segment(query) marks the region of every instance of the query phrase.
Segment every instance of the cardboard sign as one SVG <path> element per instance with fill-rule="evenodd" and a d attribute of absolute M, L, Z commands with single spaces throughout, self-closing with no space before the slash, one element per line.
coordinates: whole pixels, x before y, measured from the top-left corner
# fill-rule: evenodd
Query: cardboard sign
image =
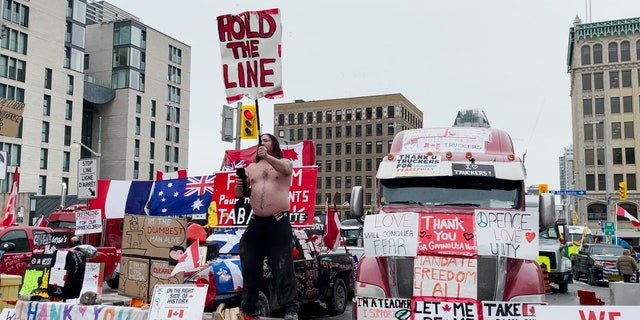
<path fill-rule="evenodd" d="M 91 291 L 95 292 L 99 295 L 102 295 L 103 271 L 104 269 L 104 264 L 100 263 L 95 263 L 87 262 L 85 266 L 85 272 L 82 285 L 81 296 L 84 292 Z"/>
<path fill-rule="evenodd" d="M 235 196 L 235 172 L 218 172 L 215 177 L 212 204 L 215 204 L 215 214 L 217 218 L 217 226 L 247 226 L 253 213 L 251 207 L 249 198 L 243 198 L 243 203 L 236 203 L 237 199 Z M 302 226 L 313 225 L 314 221 L 316 189 L 317 177 L 317 167 L 314 166 L 294 168 L 291 187 L 289 192 L 290 206 L 290 211 L 289 218 L 293 226 Z"/>
<path fill-rule="evenodd" d="M 546 304 L 544 303 L 509 302 L 499 301 L 483 301 L 482 306 L 483 320 L 502 320 L 506 319 L 515 320 L 529 320 L 536 319 L 537 310 L 542 306 Z"/>
<path fill-rule="evenodd" d="M 363 236 L 364 241 L 365 255 L 373 257 L 382 256 L 416 256 L 417 252 L 417 237 L 418 213 L 412 212 L 404 212 L 400 213 L 387 213 L 367 216 L 364 223 Z"/>
<path fill-rule="evenodd" d="M 19 102 L 14 100 L 10 100 L 0 96 L 0 135 L 12 137 L 16 137 L 20 123 L 21 123 L 23 113 L 25 106 L 24 102 Z"/>
<path fill-rule="evenodd" d="M 182 272 L 170 278 L 171 271 L 186 248 L 186 219 L 173 217 L 155 217 L 131 215 L 126 214 L 123 223 L 121 270 L 118 294 L 141 299 L 150 299 L 153 287 L 157 284 L 176 284 L 182 282 Z"/>
<path fill-rule="evenodd" d="M 479 255 L 500 256 L 531 260 L 537 260 L 539 252 L 538 229 L 538 222 L 537 215 L 533 215 L 529 212 L 521 211 L 498 211 L 479 209 L 475 211 L 476 230 Z"/>
<path fill-rule="evenodd" d="M 153 294 L 153 298 L 149 312 L 148 320 L 185 319 L 202 319 L 203 317 L 205 299 L 207 295 L 207 291 L 208 285 L 199 286 L 193 285 L 156 285 Z"/>
<path fill-rule="evenodd" d="M 49 298 L 47 287 L 48 287 L 48 281 L 50 272 L 50 268 L 36 267 L 27 267 L 25 271 L 19 291 L 18 295 L 38 295 L 44 298 Z"/>
<path fill-rule="evenodd" d="M 75 234 L 77 235 L 97 233 L 102 233 L 102 221 L 101 210 L 98 209 L 94 210 L 76 211 L 76 227 Z"/>
<path fill-rule="evenodd" d="M 476 239 L 474 229 L 474 217 L 470 215 L 444 214 L 421 214 L 419 222 L 418 243 L 418 255 L 446 255 L 475 256 L 477 253 Z"/>
<path fill-rule="evenodd" d="M 414 279 L 413 296 L 426 296 L 448 298 L 477 298 L 477 285 L 478 279 L 477 262 L 477 258 L 445 256 L 417 256 L 414 260 Z"/>

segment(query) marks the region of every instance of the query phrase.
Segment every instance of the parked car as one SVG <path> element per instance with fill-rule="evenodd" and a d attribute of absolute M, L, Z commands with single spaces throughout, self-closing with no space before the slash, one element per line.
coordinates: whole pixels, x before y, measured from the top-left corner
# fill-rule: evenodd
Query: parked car
<path fill-rule="evenodd" d="M 578 280 L 583 276 L 587 278 L 587 284 L 594 285 L 598 282 L 621 281 L 622 277 L 619 273 L 616 267 L 616 261 L 623 253 L 623 247 L 610 244 L 585 243 L 580 248 L 579 252 L 571 256 L 573 280 Z"/>

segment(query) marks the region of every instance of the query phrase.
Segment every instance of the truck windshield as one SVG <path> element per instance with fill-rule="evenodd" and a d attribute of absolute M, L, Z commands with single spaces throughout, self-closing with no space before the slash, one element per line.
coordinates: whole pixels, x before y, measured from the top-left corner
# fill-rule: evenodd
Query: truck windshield
<path fill-rule="evenodd" d="M 382 205 L 438 206 L 466 206 L 488 208 L 507 208 L 512 209 L 521 208 L 522 181 L 517 181 L 478 177 L 420 177 L 385 179 L 380 180 L 380 200 Z"/>

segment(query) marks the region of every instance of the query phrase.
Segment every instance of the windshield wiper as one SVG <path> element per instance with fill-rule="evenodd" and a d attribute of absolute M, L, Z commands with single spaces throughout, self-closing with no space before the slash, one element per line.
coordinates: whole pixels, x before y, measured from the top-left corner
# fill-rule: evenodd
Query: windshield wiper
<path fill-rule="evenodd" d="M 390 201 L 386 203 L 391 204 L 417 204 L 421 206 L 423 206 L 425 205 L 421 202 L 413 200 L 404 200 L 400 201 Z"/>
<path fill-rule="evenodd" d="M 480 205 L 476 203 L 440 203 L 435 206 L 468 206 L 479 207 Z"/>

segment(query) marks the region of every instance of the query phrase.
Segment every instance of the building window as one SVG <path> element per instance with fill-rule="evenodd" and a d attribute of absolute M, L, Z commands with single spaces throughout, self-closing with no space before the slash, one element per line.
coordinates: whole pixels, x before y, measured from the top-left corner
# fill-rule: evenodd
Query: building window
<path fill-rule="evenodd" d="M 592 149 L 585 149 L 585 165 L 594 165 L 595 161 L 594 160 L 594 150 Z"/>
<path fill-rule="evenodd" d="M 356 142 L 355 150 L 355 154 L 362 154 L 362 142 Z"/>
<path fill-rule="evenodd" d="M 65 125 L 64 146 L 70 146 L 72 138 L 71 137 L 72 131 L 72 127 L 70 126 Z"/>
<path fill-rule="evenodd" d="M 611 42 L 613 43 L 609 43 L 608 47 L 609 61 L 610 63 L 614 62 L 618 62 L 618 44 L 615 42 Z"/>
<path fill-rule="evenodd" d="M 356 108 L 355 115 L 355 119 L 357 120 L 361 120 L 362 118 L 362 108 Z"/>
<path fill-rule="evenodd" d="M 372 159 L 365 159 L 365 170 L 368 171 L 372 171 Z"/>
<path fill-rule="evenodd" d="M 327 122 L 332 122 L 332 115 L 331 111 L 326 111 L 325 115 L 326 121 Z"/>
<path fill-rule="evenodd" d="M 376 118 L 381 119 L 382 117 L 383 112 L 383 108 L 380 106 L 378 107 L 376 107 Z"/>
<path fill-rule="evenodd" d="M 139 157 L 140 151 L 140 141 L 139 139 L 135 139 L 134 142 L 134 155 L 135 157 Z"/>
<path fill-rule="evenodd" d="M 6 78 L 23 82 L 25 82 L 26 62 L 18 59 L 3 55 L 0 55 L 0 76 Z"/>
<path fill-rule="evenodd" d="M 297 116 L 297 124 L 303 124 L 304 122 L 304 117 L 303 113 L 298 113 Z"/>
<path fill-rule="evenodd" d="M 586 116 L 591 115 L 593 114 L 592 101 L 591 99 L 583 99 L 583 115 Z"/>
<path fill-rule="evenodd" d="M 618 89 L 619 87 L 619 71 L 611 71 L 609 72 L 610 88 L 613 89 Z"/>
<path fill-rule="evenodd" d="M 630 61 L 630 45 L 629 41 L 622 41 L 620 45 L 620 60 L 623 61 Z"/>
<path fill-rule="evenodd" d="M 627 174 L 627 181 L 626 179 L 627 185 L 627 189 L 630 190 L 637 190 L 636 183 L 636 175 L 634 174 Z"/>
<path fill-rule="evenodd" d="M 326 133 L 326 137 L 327 139 L 331 139 L 332 137 L 332 128 L 330 127 L 326 127 L 325 131 Z"/>
<path fill-rule="evenodd" d="M 74 89 L 74 78 L 72 75 L 68 75 L 67 78 L 67 84 L 66 93 L 69 95 L 73 95 Z"/>
<path fill-rule="evenodd" d="M 632 97 L 630 96 L 623 96 L 623 112 L 626 113 L 631 113 L 633 112 L 632 101 Z"/>
<path fill-rule="evenodd" d="M 351 142 L 346 142 L 345 145 L 345 154 L 350 155 L 352 151 L 352 146 Z"/>
<path fill-rule="evenodd" d="M 625 164 L 635 164 L 635 148 L 625 148 Z"/>
<path fill-rule="evenodd" d="M 623 70 L 622 73 L 622 87 L 625 88 L 629 88 L 632 86 L 631 71 L 632 70 Z"/>
<path fill-rule="evenodd" d="M 335 160 L 335 171 L 337 172 L 341 172 L 342 170 L 342 165 L 341 167 L 342 161 L 340 160 Z"/>
<path fill-rule="evenodd" d="M 337 110 L 336 113 L 336 117 L 335 115 L 336 121 L 341 121 L 342 119 L 342 110 Z"/>
<path fill-rule="evenodd" d="M 382 141 L 376 141 L 376 153 L 382 153 L 383 151 L 383 146 Z"/>
<path fill-rule="evenodd" d="M 624 122 L 624 138 L 627 139 L 633 139 L 634 137 L 634 124 L 631 120 L 631 122 Z"/>
<path fill-rule="evenodd" d="M 177 64 L 181 64 L 181 49 L 177 48 L 173 46 L 169 45 L 169 60 Z"/>
<path fill-rule="evenodd" d="M 345 137 L 349 137 L 348 138 L 352 137 L 352 126 L 350 125 L 346 125 L 345 128 Z"/>
<path fill-rule="evenodd" d="M 368 137 L 372 136 L 372 126 L 371 124 L 367 124 L 365 127 L 366 132 L 366 136 Z"/>
<path fill-rule="evenodd" d="M 142 101 L 142 97 L 138 95 L 136 97 L 136 113 L 141 113 L 141 111 L 142 105 L 141 107 Z"/>
<path fill-rule="evenodd" d="M 335 149 L 336 153 L 335 154 L 337 155 L 341 155 L 342 153 L 342 143 L 336 143 L 336 145 Z"/>
<path fill-rule="evenodd" d="M 28 34 L 10 28 L 3 24 L 2 28 L 2 32 L 1 47 L 8 50 L 22 54 L 27 54 Z"/>
<path fill-rule="evenodd" d="M 341 177 L 337 176 L 339 177 L 335 177 L 335 188 L 339 189 L 342 188 L 342 181 Z M 337 201 L 337 203 L 341 203 L 340 199 L 338 198 Z M 339 195 L 337 196 L 339 197 Z"/>
<path fill-rule="evenodd" d="M 169 65 L 168 68 L 168 80 L 173 82 L 177 84 L 180 84 L 181 82 L 181 69 L 174 66 Z"/>
<path fill-rule="evenodd" d="M 593 74 L 594 80 L 594 89 L 597 90 L 603 90 L 604 88 L 603 74 L 602 72 L 598 72 Z"/>
<path fill-rule="evenodd" d="M 325 188 L 331 188 L 331 177 L 325 177 Z"/>
<path fill-rule="evenodd" d="M 179 143 L 179 136 L 180 138 L 179 129 L 181 128 L 176 127 L 172 128 L 174 129 L 173 136 L 173 142 L 175 143 Z"/>
<path fill-rule="evenodd" d="M 297 129 L 297 140 L 301 140 L 300 141 L 304 139 L 303 133 L 303 129 L 302 128 L 298 128 L 300 129 Z"/>
<path fill-rule="evenodd" d="M 51 108 L 51 97 L 52 96 L 44 94 L 43 105 L 43 115 L 46 116 L 50 116 Z"/>
<path fill-rule="evenodd" d="M 591 73 L 585 73 L 587 74 L 582 74 L 582 87 L 583 91 L 590 91 L 592 90 L 591 83 Z"/>
<path fill-rule="evenodd" d="M 170 85 L 168 85 L 167 88 L 168 89 L 167 94 L 167 100 L 177 103 L 180 103 L 181 97 L 180 88 L 175 87 Z"/>
<path fill-rule="evenodd" d="M 40 154 L 40 169 L 47 169 L 48 157 L 48 149 L 46 149 L 42 148 Z"/>
<path fill-rule="evenodd" d="M 395 135 L 395 128 L 396 124 L 394 123 L 388 123 L 387 126 L 387 135 L 391 135 L 391 136 Z"/>
<path fill-rule="evenodd" d="M 171 141 L 171 132 L 172 134 L 171 126 L 167 125 L 166 124 L 165 131 L 165 141 Z"/>
<path fill-rule="evenodd" d="M 155 121 L 151 121 L 150 128 L 150 136 L 151 138 L 155 138 L 156 130 L 156 125 Z"/>
<path fill-rule="evenodd" d="M 610 98 L 611 112 L 612 114 L 616 113 L 620 113 L 620 98 L 618 97 L 612 97 Z"/>
<path fill-rule="evenodd" d="M 295 117 L 293 113 L 289 113 L 291 114 L 288 114 L 288 124 L 292 125 L 293 123 L 294 125 L 294 121 Z"/>
<path fill-rule="evenodd" d="M 47 177 L 45 176 L 39 176 L 38 194 L 42 195 L 46 195 L 46 189 Z"/>
<path fill-rule="evenodd" d="M 622 129 L 622 127 L 620 122 L 612 122 L 611 125 L 611 131 L 612 139 L 621 139 L 622 137 L 622 133 L 621 135 Z"/>
<path fill-rule="evenodd" d="M 316 154 L 317 155 L 319 156 L 322 155 L 322 144 L 318 144 L 315 146 Z"/>
<path fill-rule="evenodd" d="M 308 140 L 312 140 L 313 138 L 313 128 L 307 128 L 307 132 L 306 139 Z"/>
<path fill-rule="evenodd" d="M 316 114 L 316 122 L 318 123 L 322 123 L 322 113 L 321 111 L 317 111 Z"/>
<path fill-rule="evenodd" d="M 63 164 L 62 168 L 63 172 L 69 172 L 70 168 L 70 152 L 66 151 L 64 151 L 63 154 Z"/>
<path fill-rule="evenodd" d="M 371 176 L 367 176 L 366 179 L 366 183 L 365 187 L 368 189 L 372 188 L 373 185 L 372 180 L 373 180 Z"/>
<path fill-rule="evenodd" d="M 604 98 L 596 98 L 595 101 L 595 114 L 598 115 L 604 115 Z"/>
<path fill-rule="evenodd" d="M 345 171 L 347 172 L 351 172 L 352 168 L 352 160 L 350 159 L 345 159 Z"/>
<path fill-rule="evenodd" d="M 325 163 L 325 171 L 328 172 L 332 172 L 332 164 L 331 160 L 326 160 Z"/>
<path fill-rule="evenodd" d="M 154 152 L 155 154 L 155 144 L 154 142 L 150 142 L 149 157 L 150 159 L 154 159 L 155 157 Z"/>
<path fill-rule="evenodd" d="M 598 174 L 597 177 L 597 182 L 598 190 L 603 191 L 607 190 L 606 189 L 606 179 L 604 174 Z"/>
<path fill-rule="evenodd" d="M 66 100 L 65 109 L 65 120 L 72 120 L 73 105 L 73 101 L 71 100 Z"/>
<path fill-rule="evenodd" d="M 594 44 L 593 49 L 593 60 L 594 64 L 600 64 L 603 62 L 603 58 L 602 45 L 600 44 Z"/>
<path fill-rule="evenodd" d="M 613 164 L 621 164 L 623 163 L 622 150 L 621 148 L 613 148 Z"/>
<path fill-rule="evenodd" d="M 42 121 L 42 125 L 41 142 L 49 143 L 49 129 L 50 125 L 49 122 L 44 121 L 43 123 Z"/>
<path fill-rule="evenodd" d="M 358 137 L 362 137 L 362 125 L 356 125 L 355 128 L 355 136 Z"/>
<path fill-rule="evenodd" d="M 367 154 L 371 154 L 372 152 L 372 142 L 370 141 L 366 141 L 365 144 L 365 153 Z"/>
<path fill-rule="evenodd" d="M 341 138 L 342 136 L 342 126 L 336 126 L 335 129 L 335 137 L 337 138 Z"/>
<path fill-rule="evenodd" d="M 138 161 L 134 161 L 133 175 L 133 179 L 138 179 L 139 177 L 139 163 Z"/>
<path fill-rule="evenodd" d="M 44 88 L 49 89 L 51 89 L 52 85 L 52 69 L 48 68 L 45 68 L 45 75 L 44 84 Z"/>
<path fill-rule="evenodd" d="M 376 126 L 376 136 L 382 136 L 383 134 L 383 124 L 381 123 L 377 123 Z"/>
<path fill-rule="evenodd" d="M 140 135 L 140 133 L 141 119 L 138 117 L 136 117 L 135 122 L 135 133 L 136 135 Z"/>
<path fill-rule="evenodd" d="M 591 50 L 590 46 L 586 45 L 585 45 L 581 47 L 581 65 L 588 65 L 591 63 L 591 59 L 590 54 L 591 56 Z"/>
<path fill-rule="evenodd" d="M 324 146 L 326 147 L 325 149 L 326 155 L 332 155 L 332 144 L 330 143 L 328 143 Z"/>
<path fill-rule="evenodd" d="M 345 117 L 347 121 L 348 121 L 352 120 L 353 116 L 353 110 L 351 109 L 347 109 L 346 112 Z"/>
<path fill-rule="evenodd" d="M 165 161 L 168 162 L 171 160 L 171 150 L 170 146 L 165 146 Z M 166 173 L 169 170 L 165 170 Z"/>

